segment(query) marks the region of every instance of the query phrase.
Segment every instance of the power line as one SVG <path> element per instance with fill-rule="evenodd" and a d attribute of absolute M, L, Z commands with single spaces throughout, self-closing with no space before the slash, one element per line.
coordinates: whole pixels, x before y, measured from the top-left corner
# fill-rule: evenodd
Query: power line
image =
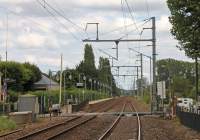
<path fill-rule="evenodd" d="M 27 19 L 33 23 L 41 27 L 48 29 L 50 28 L 47 28 L 47 27 L 43 25 L 38 22 L 37 22 L 31 18 L 24 16 L 21 15 L 11 10 L 4 7 L 0 7 L 2 9 L 4 9 L 11 14 L 22 17 L 25 19 Z M 52 27 L 51 31 L 52 30 L 55 32 L 59 33 L 56 29 L 55 31 Z"/>
<path fill-rule="evenodd" d="M 125 2 L 127 6 L 129 12 L 131 16 L 137 30 L 139 31 L 139 30 L 136 23 L 134 16 L 132 12 L 133 11 L 134 12 L 133 8 L 130 7 L 127 0 L 125 0 Z"/>
<path fill-rule="evenodd" d="M 73 22 L 76 26 L 78 26 L 79 29 L 85 33 L 88 38 L 88 34 L 86 30 L 82 27 Z M 63 9 L 59 8 L 58 4 L 57 4 L 55 0 L 54 3 L 58 10 L 60 10 L 63 14 L 64 16 L 65 12 Z M 54 9 L 55 9 L 55 8 L 54 7 Z"/>
<path fill-rule="evenodd" d="M 145 20 L 145 22 L 138 26 L 138 28 L 142 27 L 151 20 L 150 19 Z M 137 29 L 135 29 L 127 33 L 127 34 L 119 38 L 122 39 L 125 38 L 129 33 L 131 33 L 137 30 Z M 140 38 L 141 39 L 141 37 Z M 140 33 L 141 34 L 141 33 Z M 141 36 L 141 35 L 140 36 Z"/>
<path fill-rule="evenodd" d="M 126 20 L 126 16 L 125 11 L 123 5 L 124 7 L 123 2 L 123 0 L 121 0 L 121 8 L 123 16 L 124 26 L 125 35 L 127 32 Z"/>
<path fill-rule="evenodd" d="M 150 18 L 150 13 L 148 0 L 145 0 L 145 2 L 147 13 L 148 18 Z"/>
<path fill-rule="evenodd" d="M 42 1 L 44 1 L 44 5 L 43 6 L 41 2 L 40 1 L 40 0 L 36 0 L 40 2 L 41 6 L 46 9 L 47 9 L 46 6 L 53 10 L 54 12 L 63 18 L 74 26 L 81 30 L 82 31 L 84 31 L 84 28 L 81 27 L 68 18 L 66 16 L 56 9 L 50 4 L 45 0 Z"/>
<path fill-rule="evenodd" d="M 47 12 L 55 19 L 55 21 L 62 25 L 64 29 L 68 31 L 73 37 L 75 39 L 81 42 L 81 40 L 73 33 L 68 29 L 69 28 L 64 25 L 66 24 L 64 24 L 59 20 L 61 19 L 59 19 L 49 10 L 45 7 L 43 5 L 40 1 L 41 0 L 36 0 L 46 11 Z"/>
<path fill-rule="evenodd" d="M 128 40 L 127 28 L 126 23 L 126 15 L 125 11 L 123 7 L 124 5 L 123 4 L 123 0 L 121 0 L 121 7 L 123 15 L 124 25 L 124 30 L 125 34 L 127 37 Z M 129 42 L 127 42 L 126 45 L 127 49 L 129 46 Z"/>
<path fill-rule="evenodd" d="M 124 25 L 120 27 L 118 27 L 107 32 L 105 32 L 98 35 L 103 36 L 104 36 L 111 33 L 122 30 L 123 28 L 124 30 Z M 141 23 L 139 26 L 138 24 L 138 28 L 139 28 L 145 25 L 150 19 L 146 19 L 142 21 L 144 21 L 144 23 Z M 128 28 L 135 25 L 133 22 L 132 24 L 129 24 L 125 26 Z M 138 29 L 134 29 L 129 32 L 127 33 L 130 33 L 135 31 Z M 125 35 L 120 38 L 122 38 L 126 37 L 126 35 Z M 94 37 L 93 35 L 92 37 Z"/>

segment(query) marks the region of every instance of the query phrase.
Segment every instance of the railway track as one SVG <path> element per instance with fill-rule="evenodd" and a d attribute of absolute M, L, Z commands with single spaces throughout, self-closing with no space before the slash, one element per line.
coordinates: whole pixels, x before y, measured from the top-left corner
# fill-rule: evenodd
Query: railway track
<path fill-rule="evenodd" d="M 137 110 L 134 105 L 130 102 L 132 112 L 135 111 L 136 113 L 137 120 L 138 128 L 137 136 L 137 140 L 141 140 L 142 139 L 141 134 L 141 120 Z"/>
<path fill-rule="evenodd" d="M 28 140 L 26 139 L 32 140 L 36 140 L 34 139 L 41 140 L 49 140 L 54 139 L 62 135 L 63 134 L 68 132 L 74 129 L 75 128 L 80 126 L 96 118 L 96 116 L 78 116 L 71 119 L 67 120 L 66 121 L 57 123 L 53 125 L 49 126 L 33 131 L 29 133 L 23 132 L 24 131 L 20 129 L 20 130 L 15 131 L 2 135 L 2 137 L 0 137 L 3 140 L 11 140 L 9 139 L 18 140 Z M 10 136 L 12 137 L 9 137 Z"/>
<path fill-rule="evenodd" d="M 13 131 L 0 135 L 0 139 L 4 138 L 5 137 L 19 132 L 23 131 L 23 129 L 18 129 Z"/>
<path fill-rule="evenodd" d="M 101 137 L 97 140 L 102 140 L 109 139 L 109 136 L 114 132 L 116 127 L 119 123 L 122 117 L 122 113 L 124 112 L 127 105 L 129 104 L 129 108 L 130 108 L 132 112 L 136 112 L 137 122 L 137 140 L 141 140 L 141 123 L 140 116 L 139 116 L 137 111 L 134 105 L 129 101 L 127 102 L 125 102 L 122 109 L 120 114 L 113 123 L 110 128 L 107 129 L 105 133 L 104 132 L 102 136 L 101 134 Z M 133 139 L 135 139 L 134 137 Z"/>
<path fill-rule="evenodd" d="M 82 116 L 78 116 L 78 117 L 73 118 L 69 120 L 67 120 L 63 122 L 58 123 L 51 126 L 46 127 L 32 132 L 22 136 L 16 139 L 17 140 L 23 140 L 33 138 L 33 137 L 38 135 L 39 134 L 43 133 L 52 129 L 56 129 L 55 128 L 60 126 L 65 125 L 70 122 L 74 121 L 80 118 Z"/>
<path fill-rule="evenodd" d="M 78 121 L 69 127 L 67 127 L 59 132 L 60 133 L 57 133 L 45 139 L 47 140 L 51 140 L 55 139 L 68 132 L 74 129 L 75 128 L 80 126 L 96 118 L 98 116 L 94 116 L 87 118 L 80 121 Z"/>
<path fill-rule="evenodd" d="M 117 99 L 113 99 L 109 101 L 104 102 L 102 105 L 100 105 L 96 106 L 94 110 L 93 108 L 90 112 L 92 113 L 93 112 L 105 112 L 109 110 L 118 103 L 116 100 Z"/>
<path fill-rule="evenodd" d="M 52 126 L 49 126 L 27 134 L 22 136 L 18 138 L 15 139 L 18 140 L 25 140 L 29 139 L 36 140 L 34 139 L 40 140 L 38 139 L 45 140 L 49 140 L 54 139 L 62 135 L 63 134 L 68 132 L 74 129 L 75 128 L 80 126 L 96 118 L 96 116 L 80 116 L 73 118 L 64 122 L 59 123 Z"/>
<path fill-rule="evenodd" d="M 122 103 L 123 105 L 124 100 L 122 99 L 112 99 L 112 100 L 102 103 L 104 104 L 99 105 L 94 109 L 91 110 L 90 113 L 95 112 L 108 112 L 112 110 L 113 109 L 114 109 L 113 112 L 115 112 L 119 109 L 114 107 L 118 106 L 116 105 L 121 106 Z"/>

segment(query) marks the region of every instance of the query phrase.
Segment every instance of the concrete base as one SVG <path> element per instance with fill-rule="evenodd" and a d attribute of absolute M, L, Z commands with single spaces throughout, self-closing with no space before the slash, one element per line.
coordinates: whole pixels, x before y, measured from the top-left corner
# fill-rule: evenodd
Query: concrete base
<path fill-rule="evenodd" d="M 89 104 L 94 104 L 105 101 L 113 99 L 114 98 L 105 98 L 107 99 L 103 99 L 91 101 L 90 100 Z"/>
<path fill-rule="evenodd" d="M 70 104 L 68 105 L 67 106 L 67 113 L 72 113 L 72 105 Z"/>
<path fill-rule="evenodd" d="M 16 122 L 16 124 L 25 124 L 34 122 L 36 119 L 36 115 L 34 114 L 30 111 L 25 111 L 27 112 L 15 112 L 9 113 L 9 118 Z"/>

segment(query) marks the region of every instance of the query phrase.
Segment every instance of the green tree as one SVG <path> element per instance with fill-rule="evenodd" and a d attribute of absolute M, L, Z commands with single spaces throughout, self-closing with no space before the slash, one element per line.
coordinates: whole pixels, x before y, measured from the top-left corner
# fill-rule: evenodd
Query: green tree
<path fill-rule="evenodd" d="M 92 80 L 97 80 L 97 70 L 95 66 L 95 59 L 93 51 L 92 46 L 88 44 L 85 45 L 84 54 L 84 60 L 80 62 L 80 64 L 76 67 L 76 71 L 77 70 L 80 75 L 81 73 L 81 78 L 83 75 L 84 74 L 87 78 L 87 82 L 86 80 L 87 87 L 90 87 L 90 83 L 89 78 L 94 79 Z M 82 81 L 82 77 L 80 80 Z"/>
<path fill-rule="evenodd" d="M 29 79 L 24 85 L 25 90 L 31 90 L 33 88 L 33 84 L 41 79 L 41 72 L 40 70 L 36 65 L 28 63 L 29 62 L 24 63 L 23 65 L 26 69 L 27 74 L 30 76 Z"/>
<path fill-rule="evenodd" d="M 110 85 L 112 76 L 110 64 L 108 59 L 106 58 L 100 57 L 99 60 L 98 76 L 98 79 L 102 82 L 106 84 Z"/>
<path fill-rule="evenodd" d="M 15 90 L 19 91 L 30 90 L 32 87 L 33 83 L 41 79 L 41 73 L 38 67 L 34 65 L 27 63 L 23 64 L 16 62 L 10 61 L 8 62 L 0 62 L 0 72 L 1 70 L 3 81 L 5 78 L 10 80 L 14 80 L 16 81 L 8 84 L 9 88 Z"/>
<path fill-rule="evenodd" d="M 200 56 L 200 49 L 199 45 L 200 39 L 200 1 L 198 0 L 167 0 L 167 3 L 171 13 L 170 21 L 173 26 L 172 27 L 171 32 L 179 42 L 180 45 L 178 47 L 181 49 L 185 50 L 187 56 L 194 58 Z"/>
<path fill-rule="evenodd" d="M 158 75 L 158 77 L 157 77 L 159 81 L 166 81 L 166 88 L 168 89 L 170 88 L 170 84 L 171 82 L 171 87 L 173 92 L 178 96 L 190 97 L 194 97 L 194 90 L 193 90 L 195 83 L 195 76 L 194 63 L 182 61 L 180 61 L 172 59 L 165 59 L 157 61 Z"/>
<path fill-rule="evenodd" d="M 92 46 L 88 44 L 85 45 L 84 61 L 84 74 L 92 77 L 97 77 L 97 71 L 95 65 L 95 58 L 93 52 Z"/>

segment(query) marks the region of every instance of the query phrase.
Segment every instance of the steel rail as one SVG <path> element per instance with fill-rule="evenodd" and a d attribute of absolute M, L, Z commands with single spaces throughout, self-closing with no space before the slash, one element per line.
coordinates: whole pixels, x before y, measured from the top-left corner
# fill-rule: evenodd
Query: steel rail
<path fill-rule="evenodd" d="M 82 116 L 77 116 L 79 117 L 75 117 L 69 120 L 63 121 L 65 122 L 58 123 L 54 125 L 46 127 L 42 129 L 36 130 L 38 131 L 34 131 L 31 133 L 29 133 L 23 136 L 16 139 L 17 140 L 21 140 L 26 139 L 33 136 L 38 134 L 49 130 L 59 126 L 62 125 L 64 125 L 81 117 Z"/>
<path fill-rule="evenodd" d="M 140 117 L 137 110 L 134 105 L 130 102 L 131 106 L 132 106 L 133 110 L 135 110 L 137 118 L 138 127 L 137 140 L 141 140 L 141 122 Z"/>
<path fill-rule="evenodd" d="M 10 132 L 0 135 L 0 138 L 5 137 L 12 134 L 22 131 L 24 130 L 22 129 L 18 129 L 14 130 Z"/>
<path fill-rule="evenodd" d="M 96 116 L 93 116 L 88 119 L 89 118 L 85 119 L 79 123 L 75 124 L 70 127 L 66 129 L 64 129 L 58 133 L 54 135 L 47 138 L 46 140 L 51 140 L 55 139 L 55 138 L 60 136 L 61 135 L 70 131 L 77 127 L 82 125 L 96 118 L 98 116 L 94 115 Z"/>
<path fill-rule="evenodd" d="M 106 136 L 108 136 L 116 126 L 120 120 L 122 116 L 122 112 L 123 113 L 125 109 L 126 103 L 124 103 L 122 110 L 120 114 L 114 122 L 108 130 L 107 128 L 107 131 L 97 140 L 102 140 L 106 138 Z"/>

